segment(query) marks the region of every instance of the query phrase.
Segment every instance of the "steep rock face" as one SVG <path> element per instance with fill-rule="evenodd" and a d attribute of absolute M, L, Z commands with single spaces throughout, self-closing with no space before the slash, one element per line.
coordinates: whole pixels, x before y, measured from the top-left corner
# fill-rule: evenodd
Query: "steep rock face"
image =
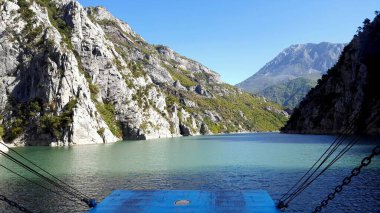
<path fill-rule="evenodd" d="M 75 56 L 70 52 L 62 41 L 62 35 L 50 24 L 46 10 L 40 7 L 36 3 L 16 4 L 10 1 L 5 1 L 1 6 L 1 21 L 0 31 L 2 35 L 0 41 L 2 46 L 1 51 L 0 71 L 1 85 L 1 109 L 4 113 L 3 117 L 11 139 L 31 145 L 41 143 L 59 142 L 66 143 L 98 143 L 109 142 L 117 140 L 105 123 L 96 113 L 96 108 L 91 101 L 87 83 L 83 75 L 79 72 Z M 58 116 L 65 111 L 65 107 L 70 101 L 75 102 L 75 110 L 71 109 L 67 117 L 71 122 L 60 120 L 66 118 Z M 97 129 L 104 129 L 104 139 L 97 133 Z M 34 110 L 25 105 L 33 102 Z M 36 15 L 25 20 L 22 18 L 29 15 Z M 50 129 L 52 125 L 57 125 L 56 129 Z M 37 123 L 41 123 L 37 128 Z"/>
<path fill-rule="evenodd" d="M 84 8 L 76 1 L 23 0 L 13 1 L 8 0 L 0 2 L 0 91 L 0 119 L 5 141 L 23 145 L 47 145 L 51 143 L 66 144 L 106 143 L 124 139 L 144 139 L 224 132 L 276 130 L 285 122 L 286 116 L 279 106 L 243 92 L 221 82 L 218 74 L 199 63 L 181 56 L 169 48 L 161 45 L 156 46 L 148 44 L 125 23 L 114 17 L 102 7 Z"/>
<path fill-rule="evenodd" d="M 353 128 L 353 132 L 365 134 L 380 135 L 380 98 L 379 94 L 380 88 L 379 84 L 380 76 L 379 68 L 380 66 L 380 18 L 378 15 L 371 24 L 368 18 L 364 23 L 363 31 L 360 31 L 345 48 L 336 65 L 328 71 L 327 75 L 323 76 L 316 87 L 310 91 L 306 97 L 295 110 L 290 119 L 282 131 L 289 133 L 315 133 L 322 134 L 329 133 L 333 134 L 338 133 L 342 133 L 352 122 Z"/>

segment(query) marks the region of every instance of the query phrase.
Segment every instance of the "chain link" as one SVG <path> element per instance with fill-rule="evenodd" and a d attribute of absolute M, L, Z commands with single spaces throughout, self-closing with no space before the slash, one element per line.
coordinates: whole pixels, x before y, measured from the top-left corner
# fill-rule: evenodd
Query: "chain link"
<path fill-rule="evenodd" d="M 314 209 L 312 213 L 316 213 L 321 211 L 322 209 L 328 205 L 329 201 L 331 201 L 335 198 L 336 194 L 340 193 L 343 189 L 343 187 L 349 185 L 352 180 L 352 178 L 359 175 L 361 171 L 361 169 L 367 166 L 371 163 L 373 157 L 377 155 L 380 155 L 380 145 L 377 145 L 372 151 L 371 155 L 368 156 L 364 158 L 363 159 L 361 162 L 360 166 L 359 166 L 355 168 L 351 171 L 351 175 L 344 178 L 341 184 L 335 187 L 335 190 L 331 193 Z"/>
<path fill-rule="evenodd" d="M 0 195 L 0 201 L 3 201 L 7 203 L 11 206 L 17 208 L 22 212 L 28 213 L 32 213 L 33 212 L 29 210 L 13 201 L 8 199 L 8 198 L 3 195 Z"/>

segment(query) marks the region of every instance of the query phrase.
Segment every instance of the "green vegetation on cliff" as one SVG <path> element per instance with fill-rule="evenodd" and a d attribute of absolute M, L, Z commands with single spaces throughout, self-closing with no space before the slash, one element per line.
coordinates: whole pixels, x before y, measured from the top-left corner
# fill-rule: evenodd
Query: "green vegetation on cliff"
<path fill-rule="evenodd" d="M 196 84 L 197 83 L 193 81 L 185 74 L 189 74 L 189 72 L 185 70 L 181 69 L 175 70 L 174 68 L 164 64 L 161 65 L 170 73 L 170 74 L 173 79 L 173 80 L 177 81 L 178 80 L 181 84 L 182 85 L 186 87 L 195 86 Z"/>
<path fill-rule="evenodd" d="M 75 99 L 71 99 L 65 106 L 61 114 L 57 115 L 56 115 L 52 113 L 47 113 L 43 115 L 40 119 L 39 126 L 38 125 L 39 130 L 43 133 L 47 133 L 51 134 L 54 138 L 59 139 L 63 138 L 64 129 L 69 127 L 72 124 L 73 120 L 73 111 L 77 104 L 77 100 Z"/>
<path fill-rule="evenodd" d="M 239 91 L 235 88 L 227 84 L 215 85 L 226 90 L 231 94 L 212 97 L 206 97 L 198 95 L 187 95 L 186 98 L 195 102 L 199 107 L 190 108 L 183 106 L 187 111 L 194 112 L 207 111 L 216 112 L 215 116 L 216 120 L 212 120 L 210 115 L 206 115 L 204 121 L 213 133 L 231 132 L 235 132 L 239 130 L 239 126 L 248 131 L 278 131 L 283 125 L 287 119 L 285 115 L 281 114 L 282 110 L 282 107 L 275 103 L 263 101 L 263 99 L 248 93 Z"/>
<path fill-rule="evenodd" d="M 103 103 L 105 104 L 100 103 L 96 103 L 96 107 L 101 116 L 108 126 L 110 130 L 114 135 L 118 137 L 122 137 L 122 132 L 120 124 L 116 119 L 115 114 L 115 107 L 113 104 L 109 103 Z M 104 132 L 104 128 L 101 132 L 99 129 L 98 133 L 100 134 L 103 134 Z"/>
<path fill-rule="evenodd" d="M 3 126 L 0 126 L 0 137 L 1 139 L 4 135 L 4 130 Z"/>
<path fill-rule="evenodd" d="M 54 138 L 58 140 L 62 138 L 65 129 L 69 127 L 72 123 L 73 111 L 77 103 L 77 99 L 73 99 L 67 103 L 60 114 L 52 113 L 57 107 L 55 103 L 44 103 L 40 100 L 36 100 L 25 102 L 12 102 L 12 114 L 13 120 L 8 120 L 5 124 L 5 139 L 11 141 L 19 136 L 26 131 L 32 129 L 36 129 L 39 134 L 50 134 Z"/>
<path fill-rule="evenodd" d="M 37 3 L 43 7 L 47 9 L 49 19 L 52 25 L 58 30 L 62 37 L 63 41 L 67 46 L 69 49 L 73 49 L 71 41 L 71 35 L 72 31 L 71 27 L 67 25 L 63 18 L 62 18 L 64 14 L 62 12 L 64 11 L 59 10 L 54 2 L 50 0 L 33 0 Z"/>
<path fill-rule="evenodd" d="M 5 134 L 3 125 L 1 123 L 0 126 L 0 137 L 1 139 L 4 135 Z M 2 115 L 1 114 L 0 117 L 0 123 L 3 119 Z"/>
<path fill-rule="evenodd" d="M 184 109 L 191 114 L 196 115 L 202 115 L 204 123 L 212 133 L 225 133 L 238 132 L 243 129 L 246 131 L 278 131 L 284 124 L 288 120 L 283 110 L 282 106 L 246 92 L 241 91 L 235 87 L 227 84 L 213 84 L 204 88 L 212 94 L 217 94 L 217 91 L 223 90 L 226 94 L 219 94 L 211 97 L 195 94 L 191 92 L 167 90 L 166 99 L 167 106 L 170 108 L 175 105 Z M 186 106 L 182 100 L 188 100 L 195 103 L 195 106 Z M 188 126 L 184 121 L 180 122 Z M 181 117 L 180 110 L 178 116 Z M 178 93 L 175 95 L 171 94 L 173 93 Z"/>

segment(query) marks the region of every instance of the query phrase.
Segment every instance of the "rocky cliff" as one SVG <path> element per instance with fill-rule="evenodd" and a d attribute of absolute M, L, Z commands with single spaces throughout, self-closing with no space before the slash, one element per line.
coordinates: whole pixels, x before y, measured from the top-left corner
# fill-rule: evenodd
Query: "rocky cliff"
<path fill-rule="evenodd" d="M 149 44 L 129 27 L 126 23 L 114 17 L 104 7 L 84 8 L 77 2 L 72 0 L 1 0 L 0 5 L 0 108 L 1 119 L 0 134 L 6 142 L 12 142 L 19 145 L 47 145 L 53 142 L 60 145 L 67 144 L 108 143 L 123 139 L 143 139 L 226 132 L 276 130 L 286 121 L 286 115 L 278 105 L 268 102 L 261 98 L 250 95 L 220 81 L 218 74 L 199 63 L 182 56 L 165 46 Z"/>
<path fill-rule="evenodd" d="M 380 83 L 380 74 L 379 70 L 380 66 L 380 17 L 378 16 L 371 22 L 366 18 L 363 28 L 359 28 L 358 34 L 354 36 L 353 40 L 345 47 L 336 65 L 329 70 L 327 74 L 322 77 L 317 86 L 310 91 L 306 97 L 295 110 L 293 114 L 282 131 L 288 133 L 313 133 L 322 134 L 329 133 L 333 134 L 337 133 L 341 133 L 352 124 L 355 133 L 378 135 L 380 134 Z"/>

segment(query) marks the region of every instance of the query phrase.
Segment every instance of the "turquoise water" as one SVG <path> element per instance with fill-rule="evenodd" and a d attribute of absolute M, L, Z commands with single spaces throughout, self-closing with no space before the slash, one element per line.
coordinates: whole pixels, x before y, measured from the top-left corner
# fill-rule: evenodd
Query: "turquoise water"
<path fill-rule="evenodd" d="M 114 144 L 65 147 L 32 147 L 16 148 L 19 152 L 87 194 L 100 200 L 106 196 L 114 189 L 175 189 L 234 190 L 263 189 L 268 191 L 274 199 L 278 199 L 318 158 L 330 144 L 334 137 L 330 136 L 304 135 L 290 135 L 274 133 L 258 133 L 256 134 L 240 134 L 188 137 L 142 141 L 119 142 Z M 352 186 L 348 187 L 326 210 L 326 212 L 380 212 L 380 159 L 375 159 L 370 167 L 352 182 Z M 14 199 L 38 212 L 73 212 L 82 211 L 86 209 L 29 183 L 0 168 L 0 193 Z M 376 142 L 376 139 L 365 139 L 345 156 L 325 175 L 291 204 L 289 212 L 310 212 L 332 188 L 340 182 L 370 151 Z M 0 156 L 0 162 L 13 168 L 17 168 L 5 159 Z M 12 211 L 9 207 L 0 202 L 0 211 Z M 20 169 L 16 170 L 37 181 L 41 181 Z"/>

